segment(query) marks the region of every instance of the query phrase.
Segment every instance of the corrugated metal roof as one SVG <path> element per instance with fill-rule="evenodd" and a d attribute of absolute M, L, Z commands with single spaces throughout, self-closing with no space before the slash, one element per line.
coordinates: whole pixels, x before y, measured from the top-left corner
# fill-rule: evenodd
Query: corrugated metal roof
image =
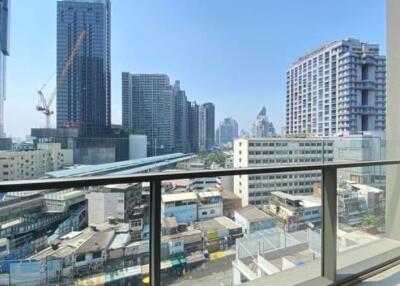
<path fill-rule="evenodd" d="M 193 158 L 195 155 L 190 154 L 176 153 L 170 154 L 150 157 L 132 160 L 86 166 L 71 169 L 55 171 L 46 173 L 46 176 L 54 178 L 71 177 L 76 177 L 96 175 L 122 175 L 143 172 L 159 167 L 166 166 L 170 164 L 175 163 Z"/>

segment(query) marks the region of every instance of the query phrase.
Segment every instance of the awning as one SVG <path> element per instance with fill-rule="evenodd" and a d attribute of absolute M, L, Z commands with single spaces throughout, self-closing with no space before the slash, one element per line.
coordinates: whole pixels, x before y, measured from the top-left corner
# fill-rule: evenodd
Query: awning
<path fill-rule="evenodd" d="M 196 255 L 192 255 L 187 257 L 187 263 L 189 264 L 193 263 L 200 262 L 204 261 L 204 255 L 202 254 L 198 254 Z"/>
<path fill-rule="evenodd" d="M 172 266 L 172 261 L 170 260 L 165 260 L 167 261 L 162 261 L 160 266 L 161 270 L 167 269 L 172 267 L 173 265 Z"/>
<path fill-rule="evenodd" d="M 186 264 L 186 258 L 184 257 L 179 258 L 173 259 L 171 260 L 172 266 L 176 266 Z"/>

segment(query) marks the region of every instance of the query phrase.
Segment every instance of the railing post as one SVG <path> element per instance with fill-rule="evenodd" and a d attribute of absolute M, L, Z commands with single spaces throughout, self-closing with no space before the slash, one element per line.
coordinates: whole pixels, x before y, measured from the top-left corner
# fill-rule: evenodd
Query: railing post
<path fill-rule="evenodd" d="M 150 242 L 150 286 L 161 286 L 161 271 L 160 267 L 161 257 L 161 180 L 153 180 L 150 185 Z"/>
<path fill-rule="evenodd" d="M 322 178 L 323 182 L 322 197 L 322 247 L 322 257 L 321 264 L 322 276 L 334 282 L 336 281 L 337 245 L 337 169 L 334 167 L 324 167 L 322 170 Z"/>

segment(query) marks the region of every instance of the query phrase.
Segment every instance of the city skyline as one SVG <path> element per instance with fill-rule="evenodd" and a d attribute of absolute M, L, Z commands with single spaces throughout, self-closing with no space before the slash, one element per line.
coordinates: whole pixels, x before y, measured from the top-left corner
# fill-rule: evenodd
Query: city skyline
<path fill-rule="evenodd" d="M 285 71 L 299 56 L 327 42 L 345 38 L 357 38 L 367 42 L 380 44 L 382 54 L 386 54 L 384 1 L 354 1 L 346 4 L 347 9 L 343 10 L 340 1 L 330 6 L 330 13 L 340 15 L 341 21 L 334 25 L 335 17 L 328 19 L 319 13 L 327 7 L 317 1 L 286 1 L 279 5 L 255 1 L 252 6 L 241 3 L 229 5 L 224 1 L 213 3 L 213 12 L 209 13 L 210 4 L 202 2 L 184 3 L 178 1 L 176 6 L 156 1 L 150 3 L 139 1 L 112 1 L 111 67 L 112 73 L 112 123 L 121 124 L 121 98 L 120 75 L 123 70 L 140 73 L 165 73 L 180 80 L 189 97 L 199 102 L 211 101 L 217 106 L 216 123 L 226 117 L 231 116 L 237 119 L 241 127 L 249 130 L 254 116 L 260 105 L 266 105 L 272 121 L 276 122 L 277 131 L 285 122 Z M 56 69 L 56 36 L 56 1 L 43 1 L 39 8 L 29 2 L 14 1 L 11 13 L 11 51 L 8 61 L 7 88 L 7 100 L 5 104 L 5 128 L 7 135 L 22 136 L 29 134 L 30 127 L 44 127 L 44 117 L 35 110 L 37 100 L 36 91 Z M 351 12 L 362 3 L 364 9 L 362 15 Z M 306 15 L 297 14 L 298 7 L 309 9 Z M 45 92 L 47 96 L 56 83 L 54 79 Z M 279 36 L 275 32 L 276 26 L 271 23 L 278 23 Z M 289 32 L 296 23 L 296 33 Z M 244 105 L 249 112 L 242 112 Z M 181 17 L 170 17 L 174 15 L 184 15 Z M 303 17 L 308 15 L 318 15 L 313 17 Z M 167 43 L 171 48 L 164 48 Z M 24 114 L 23 120 L 19 114 Z"/>

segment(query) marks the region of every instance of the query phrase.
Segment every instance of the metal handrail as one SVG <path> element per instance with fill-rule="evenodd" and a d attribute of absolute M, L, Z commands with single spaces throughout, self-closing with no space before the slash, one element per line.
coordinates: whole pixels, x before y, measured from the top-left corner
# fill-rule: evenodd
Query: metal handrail
<path fill-rule="evenodd" d="M 371 161 L 349 162 L 335 163 L 286 165 L 262 167 L 230 168 L 224 169 L 208 169 L 191 171 L 159 172 L 140 174 L 124 175 L 114 176 L 110 175 L 73 178 L 49 179 L 24 180 L 14 181 L 8 181 L 0 182 L 0 192 L 6 193 L 7 192 L 51 189 L 64 188 L 70 188 L 94 186 L 123 183 L 134 183 L 171 180 L 180 179 L 225 176 L 262 174 L 275 173 L 320 170 L 330 168 L 336 169 L 358 167 L 393 165 L 400 164 L 400 160 L 381 160 L 379 161 Z"/>
<path fill-rule="evenodd" d="M 322 247 L 321 272 L 321 276 L 330 280 L 332 284 L 336 283 L 337 235 L 337 169 L 346 168 L 391 165 L 400 165 L 400 160 L 384 160 L 380 161 L 370 161 L 314 164 L 302 165 L 288 165 L 264 167 L 235 168 L 227 169 L 168 172 L 162 173 L 154 173 L 138 174 L 119 176 L 98 176 L 79 178 L 45 179 L 18 181 L 14 181 L 0 182 L 0 192 L 26 191 L 65 188 L 84 187 L 123 183 L 131 183 L 150 182 L 150 278 L 151 286 L 161 286 L 161 207 L 161 181 L 177 179 L 245 175 L 321 170 L 322 174 L 323 191 L 322 196 L 322 238 L 321 243 Z"/>

